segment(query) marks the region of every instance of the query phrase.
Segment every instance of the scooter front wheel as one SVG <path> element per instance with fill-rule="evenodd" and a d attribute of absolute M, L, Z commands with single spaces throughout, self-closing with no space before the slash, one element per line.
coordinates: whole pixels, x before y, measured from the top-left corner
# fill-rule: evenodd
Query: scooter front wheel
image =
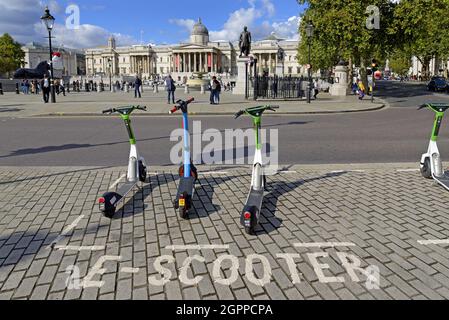
<path fill-rule="evenodd" d="M 421 173 L 423 177 L 427 179 L 431 179 L 432 177 L 432 171 L 431 167 L 430 158 L 426 158 L 422 167 L 421 168 Z"/>
<path fill-rule="evenodd" d="M 139 180 L 143 183 L 145 183 L 147 179 L 147 170 L 146 166 L 144 166 L 142 161 L 139 161 Z"/>

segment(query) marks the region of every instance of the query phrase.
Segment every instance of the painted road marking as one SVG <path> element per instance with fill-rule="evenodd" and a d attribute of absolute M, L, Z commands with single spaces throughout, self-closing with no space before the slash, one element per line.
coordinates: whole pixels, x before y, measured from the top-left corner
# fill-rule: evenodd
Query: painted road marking
<path fill-rule="evenodd" d="M 297 248 L 324 248 L 329 247 L 327 248 L 344 247 L 354 247 L 357 245 L 353 243 L 341 242 L 324 242 L 322 243 L 296 243 L 293 245 Z"/>
<path fill-rule="evenodd" d="M 410 172 L 418 172 L 421 170 L 419 169 L 398 169 L 397 172 L 405 172 L 403 173 Z"/>
<path fill-rule="evenodd" d="M 188 250 L 213 250 L 224 249 L 226 250 L 230 248 L 230 246 L 228 245 L 174 245 L 172 246 L 167 246 L 165 249 L 173 251 Z"/>
<path fill-rule="evenodd" d="M 227 175 L 230 173 L 226 172 L 212 172 L 214 171 L 210 172 L 199 173 L 199 175 Z"/>
<path fill-rule="evenodd" d="M 140 270 L 139 268 L 125 267 L 124 267 L 119 271 L 123 273 L 137 274 Z"/>
<path fill-rule="evenodd" d="M 449 239 L 447 240 L 418 240 L 418 243 L 422 245 L 449 245 Z"/>
<path fill-rule="evenodd" d="M 65 238 L 67 234 L 69 234 L 79 223 L 85 216 L 83 214 L 76 219 L 51 243 L 48 247 L 53 248 L 57 242 L 58 243 L 61 240 Z"/>
<path fill-rule="evenodd" d="M 55 246 L 54 249 L 62 251 L 101 251 L 105 249 L 107 247 L 103 246 Z"/>
<path fill-rule="evenodd" d="M 110 189 L 114 189 L 126 176 L 126 174 L 123 174 L 120 178 L 115 181 L 109 188 Z"/>

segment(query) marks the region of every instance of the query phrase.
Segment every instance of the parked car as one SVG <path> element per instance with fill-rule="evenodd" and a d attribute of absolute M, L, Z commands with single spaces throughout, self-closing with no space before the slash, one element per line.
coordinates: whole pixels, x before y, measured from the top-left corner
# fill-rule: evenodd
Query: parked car
<path fill-rule="evenodd" d="M 435 92 L 442 91 L 447 91 L 448 89 L 448 83 L 446 79 L 444 77 L 440 76 L 435 76 L 437 77 L 433 77 L 427 86 L 428 90 L 431 91 Z"/>

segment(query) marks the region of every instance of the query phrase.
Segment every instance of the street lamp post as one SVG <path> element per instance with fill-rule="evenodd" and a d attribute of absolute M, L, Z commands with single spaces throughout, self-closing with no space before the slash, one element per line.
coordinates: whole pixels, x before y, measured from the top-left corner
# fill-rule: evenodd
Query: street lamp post
<path fill-rule="evenodd" d="M 314 27 L 312 23 L 310 22 L 309 22 L 306 28 L 306 33 L 308 40 L 308 76 L 307 97 L 307 103 L 311 104 L 311 97 L 312 81 L 312 77 L 311 70 L 312 72 L 311 59 L 311 42 L 313 35 L 314 31 Z"/>
<path fill-rule="evenodd" d="M 47 29 L 49 36 L 49 40 L 50 62 L 50 87 L 51 99 L 51 103 L 56 103 L 56 98 L 54 84 L 53 58 L 52 43 L 52 39 L 51 32 L 54 26 L 55 18 L 51 15 L 49 10 L 46 6 L 45 13 L 41 18 L 42 21 Z"/>
<path fill-rule="evenodd" d="M 112 83 L 112 60 L 108 58 L 108 62 L 109 74 L 110 91 L 113 92 Z"/>

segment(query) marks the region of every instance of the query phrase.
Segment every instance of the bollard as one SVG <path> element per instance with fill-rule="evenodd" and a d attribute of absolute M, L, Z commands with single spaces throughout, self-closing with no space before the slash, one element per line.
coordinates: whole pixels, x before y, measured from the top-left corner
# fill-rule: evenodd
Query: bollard
<path fill-rule="evenodd" d="M 16 94 L 20 94 L 19 89 L 19 85 L 20 84 L 16 83 Z"/>
<path fill-rule="evenodd" d="M 189 94 L 189 87 L 186 83 L 185 87 L 185 91 L 184 89 L 185 94 Z"/>
<path fill-rule="evenodd" d="M 159 84 L 155 84 L 154 87 L 154 93 L 158 93 L 159 92 L 158 85 Z"/>
<path fill-rule="evenodd" d="M 2 83 L 0 81 L 0 95 L 3 95 L 4 94 L 3 91 Z"/>
<path fill-rule="evenodd" d="M 204 95 L 205 93 L 205 85 L 201 85 L 201 94 Z"/>

